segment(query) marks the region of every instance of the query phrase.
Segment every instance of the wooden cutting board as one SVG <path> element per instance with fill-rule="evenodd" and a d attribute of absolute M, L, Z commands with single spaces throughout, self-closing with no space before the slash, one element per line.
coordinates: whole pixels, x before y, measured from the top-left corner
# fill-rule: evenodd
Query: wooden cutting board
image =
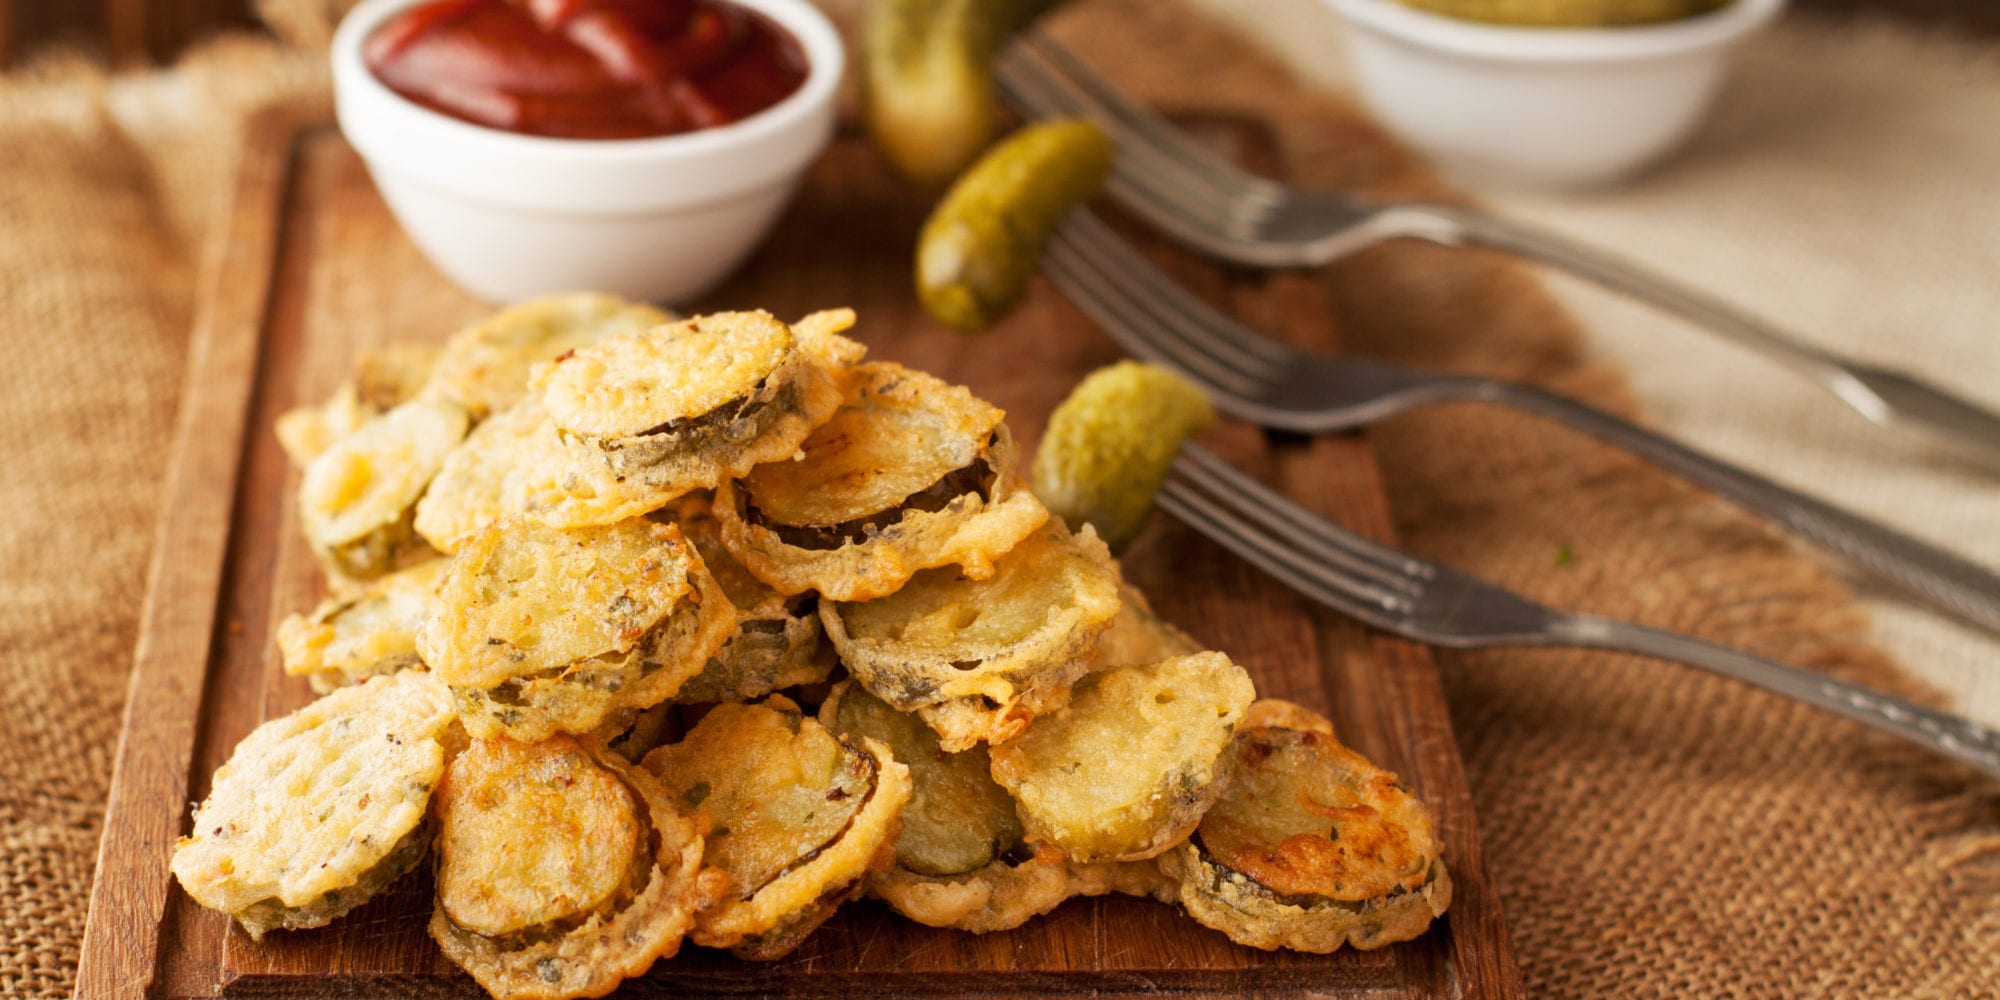
<path fill-rule="evenodd" d="M 378 196 L 362 163 L 328 123 L 271 112 L 252 127 L 230 217 L 209 256 L 168 488 L 79 971 L 78 997 L 484 995 L 440 955 L 425 933 L 431 886 L 416 876 L 329 927 L 251 941 L 223 916 L 197 906 L 170 881 L 168 857 L 211 773 L 250 729 L 311 699 L 304 681 L 281 675 L 272 636 L 278 620 L 318 599 L 317 572 L 294 521 L 295 479 L 269 428 L 285 408 L 326 397 L 351 369 L 356 352 L 404 339 L 439 339 L 488 308 L 447 284 L 407 241 Z M 871 901 L 850 904 L 786 960 L 756 964 L 689 945 L 619 995 L 778 994 L 853 996 L 1239 994 L 1359 997 L 1514 997 L 1521 989 L 1495 892 L 1483 865 L 1468 790 L 1428 651 L 1366 630 L 1304 600 L 1161 515 L 1124 558 L 1128 574 L 1171 620 L 1247 667 L 1263 695 L 1290 698 L 1329 713 L 1344 740 L 1401 775 L 1435 811 L 1456 890 L 1450 913 L 1421 939 L 1381 950 L 1321 956 L 1242 949 L 1167 905 L 1125 898 L 1076 900 L 1012 932 L 978 935 L 919 927 Z M 913 241 L 927 204 L 885 175 L 861 141 L 843 136 L 818 165 L 776 235 L 732 283 L 690 309 L 764 307 L 786 318 L 836 304 L 856 307 L 870 352 L 962 382 L 1002 407 L 1028 455 L 1051 409 L 1083 374 L 1118 357 L 1115 347 L 1044 281 L 999 329 L 969 337 L 937 327 L 916 306 L 909 279 Z M 1355 529 L 1385 541 L 1393 534 L 1373 457 L 1360 437 L 1275 440 L 1234 425 L 1215 432 L 1212 446 Z M 1327 350 L 1338 347 L 1323 291 L 1311 277 L 1232 274 L 1154 246 L 1181 280 L 1275 333 Z M 1261 130 L 1229 122 L 1221 138 L 1254 147 Z"/>

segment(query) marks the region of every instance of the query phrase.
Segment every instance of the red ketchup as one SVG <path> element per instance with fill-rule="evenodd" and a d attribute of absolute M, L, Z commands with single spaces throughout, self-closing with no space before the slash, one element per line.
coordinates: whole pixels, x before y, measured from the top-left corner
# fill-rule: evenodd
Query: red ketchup
<path fill-rule="evenodd" d="M 801 87 L 808 67 L 798 42 L 766 17 L 725 0 L 433 0 L 408 9 L 370 35 L 363 51 L 369 68 L 384 84 L 412 101 L 455 118 L 496 129 L 532 135 L 581 139 L 618 139 L 660 136 L 729 124 L 774 105 Z"/>

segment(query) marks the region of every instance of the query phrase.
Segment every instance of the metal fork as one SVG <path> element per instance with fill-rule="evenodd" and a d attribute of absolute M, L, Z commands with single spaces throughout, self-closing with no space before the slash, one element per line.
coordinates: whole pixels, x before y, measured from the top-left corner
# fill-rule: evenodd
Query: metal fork
<path fill-rule="evenodd" d="M 1306 433 L 1354 429 L 1418 406 L 1447 401 L 1475 401 L 1507 406 L 1548 417 L 1629 452 L 1769 518 L 1940 609 L 2000 632 L 2000 575 L 1885 527 L 1811 498 L 1616 417 L 1531 386 L 1498 380 L 1421 372 L 1362 360 L 1314 355 L 1267 337 L 1220 313 L 1180 287 L 1085 210 L 1073 212 L 1052 238 L 1043 266 L 1061 289 L 1127 350 L 1143 358 L 1175 368 L 1203 387 L 1219 409 L 1264 426 Z"/>
<path fill-rule="evenodd" d="M 1519 224 L 1460 207 L 1429 203 L 1373 204 L 1342 195 L 1301 191 L 1249 174 L 1194 141 L 1163 118 L 1128 101 L 1055 43 L 1031 31 L 1010 47 L 997 62 L 1002 93 L 1017 109 L 1036 117 L 1079 115 L 1091 119 L 1113 138 L 1120 152 L 1108 189 L 1118 201 L 1176 240 L 1217 258 L 1262 268 L 1319 266 L 1392 238 L 1415 238 L 1450 246 L 1484 246 L 1535 259 L 1694 322 L 1807 376 L 1874 423 L 1919 428 L 1975 451 L 1989 461 L 2000 461 L 2000 415 L 1906 374 L 1854 362 L 1808 345 L 1732 305 L 1648 272 L 1638 265 Z"/>
<path fill-rule="evenodd" d="M 1195 445 L 1184 446 L 1157 501 L 1164 510 L 1296 590 L 1334 610 L 1391 633 L 1425 643 L 1452 648 L 1507 646 L 1572 646 L 1623 651 L 1687 664 L 1862 722 L 2000 777 L 2000 734 L 1970 720 L 1705 640 L 1625 621 L 1551 609 L 1498 586 L 1361 537 L 1308 510 Z"/>

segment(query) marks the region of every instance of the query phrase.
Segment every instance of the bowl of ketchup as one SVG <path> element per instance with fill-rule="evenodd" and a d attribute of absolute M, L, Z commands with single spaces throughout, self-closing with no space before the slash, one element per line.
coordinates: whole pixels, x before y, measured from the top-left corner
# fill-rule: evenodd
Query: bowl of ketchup
<path fill-rule="evenodd" d="M 593 289 L 664 303 L 685 301 L 716 285 L 741 263 L 775 224 L 809 166 L 831 138 L 844 57 L 838 35 L 822 13 L 805 0 L 364 0 L 341 22 L 332 51 L 338 121 L 405 231 L 442 272 L 469 291 L 496 303 L 564 290 Z"/>

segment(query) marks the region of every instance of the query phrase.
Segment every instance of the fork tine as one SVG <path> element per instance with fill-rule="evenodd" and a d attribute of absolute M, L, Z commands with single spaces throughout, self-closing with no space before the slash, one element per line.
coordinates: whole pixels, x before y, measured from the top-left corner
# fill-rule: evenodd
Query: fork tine
<path fill-rule="evenodd" d="M 1229 508 L 1181 479 L 1169 478 L 1156 498 L 1160 508 L 1290 587 L 1349 616 L 1387 629 L 1394 625 L 1389 606 L 1400 602 L 1401 597 L 1382 591 L 1369 580 L 1301 559 L 1292 545 L 1255 520 Z"/>
<path fill-rule="evenodd" d="M 1337 549 L 1347 556 L 1408 581 L 1421 580 L 1431 575 L 1431 568 L 1425 562 L 1340 527 L 1198 446 L 1189 445 L 1183 448 L 1175 463 L 1175 471 L 1213 493 L 1241 496 L 1257 510 L 1280 519 L 1285 527 Z"/>
<path fill-rule="evenodd" d="M 1226 194 L 1231 201 L 1249 199 L 1274 205 L 1283 202 L 1287 195 L 1281 187 L 1247 173 L 1195 140 L 1163 117 L 1121 95 L 1081 61 L 1040 31 L 1030 30 L 1019 47 L 1039 57 L 1043 65 L 1097 118 L 1117 123 L 1152 150 L 1161 161 L 1181 166 L 1209 185 Z"/>
<path fill-rule="evenodd" d="M 1060 288 L 1127 349 L 1143 357 L 1181 369 L 1213 391 L 1249 406 L 1270 390 L 1273 372 L 1248 356 L 1227 349 L 1204 336 L 1189 333 L 1178 318 L 1159 309 L 1132 280 L 1112 270 L 1059 232 L 1047 251 L 1045 267 Z"/>
<path fill-rule="evenodd" d="M 1072 83 L 1025 41 L 1008 49 L 996 60 L 997 78 L 1007 99 L 1041 116 L 1082 116 L 1090 119 L 1109 134 L 1122 153 L 1116 166 L 1121 177 L 1133 181 L 1148 195 L 1161 197 L 1169 203 L 1199 209 L 1212 204 L 1225 216 L 1233 193 L 1227 182 L 1207 178 L 1202 170 L 1181 161 L 1159 146 L 1154 137 L 1130 124 L 1131 110 L 1106 106 Z"/>
<path fill-rule="evenodd" d="M 1259 523 L 1273 522 L 1273 514 L 1279 515 L 1271 529 L 1288 533 L 1291 548 L 1318 563 L 1322 561 L 1373 581 L 1382 589 L 1415 598 L 1423 593 L 1432 568 L 1420 560 L 1385 548 L 1303 508 L 1199 446 L 1185 445 L 1173 466 L 1175 476 L 1227 502 L 1247 520 Z"/>
<path fill-rule="evenodd" d="M 1124 287 L 1168 329 L 1239 360 L 1238 367 L 1262 374 L 1268 383 L 1296 360 L 1296 351 L 1238 324 L 1182 288 L 1087 210 L 1077 210 L 1057 232 Z"/>

